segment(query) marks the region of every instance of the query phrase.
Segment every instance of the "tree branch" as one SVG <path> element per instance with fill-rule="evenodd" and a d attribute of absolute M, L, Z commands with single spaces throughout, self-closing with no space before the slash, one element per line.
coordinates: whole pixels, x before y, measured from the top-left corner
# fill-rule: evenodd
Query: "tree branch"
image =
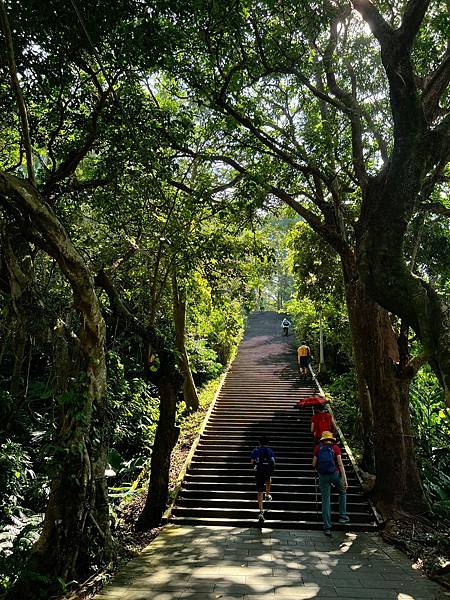
<path fill-rule="evenodd" d="M 336 50 L 338 39 L 338 24 L 348 15 L 349 10 L 347 5 L 343 11 L 338 14 L 331 20 L 330 27 L 330 37 L 324 55 L 323 62 L 328 86 L 333 94 L 347 107 L 350 120 L 352 145 L 352 154 L 353 166 L 357 180 L 363 191 L 367 184 L 367 175 L 363 151 L 361 112 L 358 104 L 356 82 L 356 77 L 353 68 L 349 62 L 346 63 L 347 70 L 350 76 L 352 91 L 348 92 L 337 84 L 335 74 L 332 68 L 333 57 Z"/>
<path fill-rule="evenodd" d="M 94 179 L 87 181 L 74 181 L 68 186 L 63 189 L 64 192 L 76 192 L 86 190 L 90 190 L 105 186 L 112 182 L 110 179 Z"/>
<path fill-rule="evenodd" d="M 428 122 L 432 122 L 437 115 L 440 99 L 450 83 L 450 43 L 449 43 L 445 54 L 440 64 L 430 76 L 425 86 L 422 96 L 422 101 L 426 118 Z"/>
<path fill-rule="evenodd" d="M 377 142 L 383 162 L 386 163 L 389 158 L 388 146 L 385 140 L 377 128 L 374 121 L 372 117 L 368 111 L 362 110 L 362 115 L 366 122 L 370 131 L 373 135 Z"/>
<path fill-rule="evenodd" d="M 429 212 L 437 215 L 441 215 L 446 217 L 450 217 L 450 209 L 441 204 L 437 203 L 422 203 L 417 205 L 417 210 L 425 212 Z"/>
<path fill-rule="evenodd" d="M 315 231 L 321 235 L 339 252 L 348 252 L 348 246 L 344 239 L 335 231 L 320 219 L 318 216 L 298 202 L 293 195 L 278 187 L 268 182 L 263 183 L 257 178 L 253 176 L 249 170 L 234 159 L 225 155 L 203 154 L 196 153 L 189 149 L 183 149 L 186 153 L 197 158 L 228 164 L 238 172 L 254 182 L 269 193 L 277 197 L 295 210 L 298 214 L 302 216 Z M 321 209 L 323 213 L 327 207 L 322 203 Z M 313 201 L 317 203 L 315 199 Z"/>
<path fill-rule="evenodd" d="M 69 177 L 73 174 L 80 163 L 92 147 L 97 137 L 97 133 L 98 119 L 106 104 L 108 98 L 113 90 L 114 80 L 111 85 L 101 94 L 91 115 L 88 129 L 88 133 L 83 143 L 77 149 L 70 153 L 68 157 L 63 161 L 44 187 L 44 191 L 47 196 L 60 181 Z"/>
<path fill-rule="evenodd" d="M 110 302 L 111 308 L 116 315 L 120 316 L 130 324 L 133 330 L 144 342 L 149 344 L 158 352 L 165 347 L 164 340 L 160 337 L 152 326 L 146 326 L 126 307 L 121 298 L 113 281 L 108 272 L 108 268 L 102 268 L 97 274 L 95 278 L 95 284 L 102 288 L 107 295 Z"/>
<path fill-rule="evenodd" d="M 22 137 L 25 151 L 27 166 L 28 179 L 31 185 L 35 186 L 35 178 L 32 157 L 32 148 L 29 127 L 27 111 L 20 84 L 17 73 L 12 36 L 9 23 L 8 15 L 4 1 L 0 0 L 0 20 L 6 44 L 7 58 L 11 80 L 12 87 L 15 95 L 21 121 Z"/>
<path fill-rule="evenodd" d="M 370 0 L 352 0 L 352 4 L 356 10 L 360 13 L 369 26 L 374 35 L 380 43 L 384 43 L 389 38 L 393 35 L 394 31 Z"/>
<path fill-rule="evenodd" d="M 221 184 L 214 187 L 206 191 L 212 196 L 216 194 L 231 188 L 235 186 L 244 176 L 243 174 L 239 174 L 227 183 Z M 189 194 L 193 194 L 199 191 L 190 187 L 184 183 L 174 180 L 169 180 L 168 183 L 172 186 L 181 191 L 183 191 Z"/>
<path fill-rule="evenodd" d="M 218 101 L 223 101 L 226 95 L 229 86 L 232 80 L 234 75 L 244 66 L 243 62 L 240 63 L 232 67 L 224 78 L 223 83 L 218 95 Z"/>
<path fill-rule="evenodd" d="M 337 231 L 330 227 L 315 214 L 300 203 L 289 194 L 276 186 L 269 184 L 268 183 L 267 188 L 270 192 L 296 211 L 299 215 L 303 217 L 313 230 L 326 240 L 338 253 L 344 253 L 348 252 L 348 246 L 344 239 L 337 233 Z"/>
<path fill-rule="evenodd" d="M 403 376 L 409 379 L 413 379 L 422 366 L 428 362 L 431 357 L 425 354 L 411 358 L 403 368 Z"/>
<path fill-rule="evenodd" d="M 411 46 L 423 20 L 430 3 L 430 0 L 409 0 L 406 6 L 401 25 L 399 29 L 400 36 L 405 44 Z"/>
<path fill-rule="evenodd" d="M 309 164 L 301 165 L 282 149 L 278 147 L 275 141 L 269 136 L 257 128 L 249 118 L 241 114 L 229 104 L 225 102 L 218 102 L 219 106 L 235 119 L 239 123 L 245 127 L 249 131 L 264 145 L 269 148 L 280 158 L 286 163 L 290 165 L 295 169 L 305 174 L 315 174 L 328 183 L 330 179 L 321 171 L 316 167 Z"/>

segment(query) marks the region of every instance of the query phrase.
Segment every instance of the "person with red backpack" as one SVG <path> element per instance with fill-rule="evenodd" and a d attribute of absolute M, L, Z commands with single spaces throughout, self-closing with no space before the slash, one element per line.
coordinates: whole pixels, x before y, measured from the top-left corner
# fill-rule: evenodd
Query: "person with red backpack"
<path fill-rule="evenodd" d="M 323 431 L 320 442 L 314 450 L 313 463 L 313 467 L 317 469 L 319 477 L 319 486 L 322 498 L 322 512 L 324 532 L 327 536 L 331 536 L 331 486 L 337 487 L 339 494 L 339 523 L 346 524 L 350 521 L 346 510 L 346 491 L 348 484 L 339 446 L 336 445 L 336 440 L 330 431 Z"/>
<path fill-rule="evenodd" d="M 326 408 L 322 405 L 318 405 L 315 409 L 314 415 L 311 418 L 311 432 L 314 437 L 316 442 L 318 443 L 321 437 L 323 432 L 327 431 L 334 432 L 336 428 L 333 418 L 331 414 L 327 412 Z"/>

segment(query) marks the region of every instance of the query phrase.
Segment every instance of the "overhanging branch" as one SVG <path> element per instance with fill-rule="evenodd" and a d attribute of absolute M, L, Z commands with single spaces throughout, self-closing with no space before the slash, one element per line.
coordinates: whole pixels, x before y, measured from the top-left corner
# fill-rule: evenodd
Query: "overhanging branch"
<path fill-rule="evenodd" d="M 98 131 L 98 119 L 105 106 L 107 101 L 113 90 L 114 80 L 112 84 L 100 95 L 91 115 L 88 127 L 88 133 L 85 139 L 80 146 L 73 151 L 69 155 L 61 164 L 46 184 L 44 190 L 47 196 L 56 186 L 59 182 L 69 177 L 73 174 L 80 163 L 91 149 L 97 137 Z"/>

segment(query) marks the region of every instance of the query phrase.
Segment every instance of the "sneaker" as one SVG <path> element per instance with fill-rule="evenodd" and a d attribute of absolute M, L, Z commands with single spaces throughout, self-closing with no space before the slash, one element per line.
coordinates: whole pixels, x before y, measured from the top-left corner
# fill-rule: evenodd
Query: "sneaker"
<path fill-rule="evenodd" d="M 264 514 L 263 512 L 260 512 L 258 516 L 258 521 L 260 522 L 264 522 L 265 519 Z"/>
<path fill-rule="evenodd" d="M 264 495 L 264 501 L 268 501 L 268 502 L 272 501 L 272 496 L 270 494 L 266 493 Z"/>
<path fill-rule="evenodd" d="M 351 521 L 350 520 L 348 516 L 347 517 L 343 517 L 339 518 L 339 523 L 342 524 L 347 524 Z"/>
<path fill-rule="evenodd" d="M 330 535 L 331 537 L 331 530 L 329 529 L 325 529 L 323 530 L 325 535 L 329 537 Z"/>

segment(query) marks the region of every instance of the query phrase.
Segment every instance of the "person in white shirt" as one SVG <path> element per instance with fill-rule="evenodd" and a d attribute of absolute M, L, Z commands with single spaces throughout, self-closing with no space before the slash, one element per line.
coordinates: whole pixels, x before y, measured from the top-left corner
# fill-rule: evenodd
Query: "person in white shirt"
<path fill-rule="evenodd" d="M 283 329 L 284 335 L 287 336 L 289 335 L 289 326 L 291 325 L 290 321 L 286 318 L 284 318 L 281 325 Z"/>

